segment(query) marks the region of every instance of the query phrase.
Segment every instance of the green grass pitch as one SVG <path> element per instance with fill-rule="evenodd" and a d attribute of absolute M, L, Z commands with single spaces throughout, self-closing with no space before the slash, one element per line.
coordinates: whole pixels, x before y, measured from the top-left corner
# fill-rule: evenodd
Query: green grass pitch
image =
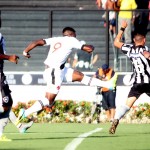
<path fill-rule="evenodd" d="M 75 150 L 73 149 L 80 150 L 150 150 L 150 125 L 148 124 L 120 124 L 118 127 L 115 135 L 110 135 L 108 132 L 110 125 L 109 123 L 92 124 L 68 123 L 51 123 L 53 124 L 47 123 L 40 124 L 38 123 L 34 123 L 32 127 L 24 134 L 19 133 L 16 127 L 11 123 L 10 123 L 6 126 L 4 134 L 8 137 L 12 139 L 12 141 L 10 142 L 0 142 L 0 149 L 3 150 L 65 150 L 66 146 L 70 143 L 75 139 L 79 142 L 77 146 L 74 148 L 70 147 L 69 150 Z M 102 128 L 102 130 L 89 135 L 84 136 L 82 135 L 90 132 L 98 128 Z M 75 142 L 71 145 L 75 145 L 78 143 L 76 142 Z M 80 142 L 78 141 L 83 140 Z"/>

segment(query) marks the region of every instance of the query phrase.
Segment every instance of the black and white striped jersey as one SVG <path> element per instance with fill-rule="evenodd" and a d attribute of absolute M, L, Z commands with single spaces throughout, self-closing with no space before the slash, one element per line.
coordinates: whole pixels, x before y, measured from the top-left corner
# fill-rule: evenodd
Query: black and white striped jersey
<path fill-rule="evenodd" d="M 130 44 L 124 44 L 121 49 L 124 54 L 131 60 L 133 67 L 134 78 L 134 83 L 149 83 L 150 81 L 150 60 L 145 58 L 143 55 L 143 51 L 148 51 L 148 47 L 146 46 L 141 46 L 143 45 L 137 46 Z"/>

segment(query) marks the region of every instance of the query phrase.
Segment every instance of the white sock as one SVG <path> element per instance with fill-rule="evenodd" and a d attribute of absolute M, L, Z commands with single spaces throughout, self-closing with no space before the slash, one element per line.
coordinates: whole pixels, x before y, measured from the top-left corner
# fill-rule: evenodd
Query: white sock
<path fill-rule="evenodd" d="M 46 99 L 36 101 L 31 107 L 24 111 L 26 112 L 24 114 L 26 118 L 28 116 L 31 114 L 39 111 L 42 110 L 43 107 L 49 105 L 49 100 L 45 98 Z"/>
<path fill-rule="evenodd" d="M 120 106 L 120 107 L 116 109 L 115 116 L 114 118 L 120 120 L 126 113 L 126 112 L 130 110 L 130 107 L 126 105 L 124 105 Z"/>
<path fill-rule="evenodd" d="M 89 85 L 91 78 L 92 77 L 89 77 L 85 75 L 84 75 L 83 79 L 81 81 L 82 84 Z"/>
<path fill-rule="evenodd" d="M 11 110 L 9 114 L 9 118 L 12 123 L 15 124 L 17 119 L 17 118 L 12 110 Z"/>
<path fill-rule="evenodd" d="M 103 87 L 110 88 L 110 83 L 106 81 L 102 81 L 96 78 L 89 77 L 85 75 L 84 76 L 81 82 L 82 83 L 86 85 L 95 86 Z"/>
<path fill-rule="evenodd" d="M 17 124 L 17 126 L 16 126 L 16 122 L 17 118 L 12 110 L 11 110 L 9 114 L 9 118 L 11 122 L 18 128 L 21 126 L 21 123 Z"/>
<path fill-rule="evenodd" d="M 93 104 L 91 110 L 91 115 L 93 116 L 96 110 L 96 105 L 98 104 L 94 103 Z"/>
<path fill-rule="evenodd" d="M 4 118 L 0 119 L 0 137 L 1 137 L 4 131 L 4 129 L 8 122 L 8 118 Z"/>

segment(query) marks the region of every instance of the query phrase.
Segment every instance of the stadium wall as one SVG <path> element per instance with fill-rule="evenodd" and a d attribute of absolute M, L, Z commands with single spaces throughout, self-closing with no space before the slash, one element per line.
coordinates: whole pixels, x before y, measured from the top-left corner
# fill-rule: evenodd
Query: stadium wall
<path fill-rule="evenodd" d="M 91 102 L 96 100 L 96 91 L 97 91 L 95 87 L 83 86 L 62 86 L 60 92 L 56 98 L 56 100 L 66 100 L 83 101 L 87 101 Z M 12 90 L 12 96 L 14 100 L 14 102 L 13 106 L 17 105 L 18 102 L 25 102 L 25 103 L 31 100 L 36 100 L 43 99 L 43 98 L 45 94 L 45 86 L 27 85 L 10 85 L 10 89 Z M 130 89 L 130 86 L 118 86 L 117 89 L 116 104 L 117 106 L 125 103 L 126 98 Z M 142 103 L 150 103 L 150 98 L 145 94 L 143 94 L 136 102 L 134 105 L 136 106 Z"/>
<path fill-rule="evenodd" d="M 25 102 L 25 103 L 31 100 L 38 100 L 43 98 L 45 94 L 45 83 L 43 79 L 42 72 L 5 72 L 10 88 L 12 92 L 12 96 L 14 100 L 14 106 L 19 102 Z M 83 85 L 82 84 L 77 82 L 72 83 L 66 83 L 64 82 L 58 95 L 55 100 L 65 100 L 84 101 L 94 101 L 96 100 L 96 96 L 97 88 L 95 87 L 91 87 Z M 131 86 L 125 86 L 128 84 L 127 81 L 126 77 L 127 77 L 132 74 L 130 73 L 119 73 L 118 77 L 117 88 L 116 105 L 119 105 L 124 104 Z M 145 94 L 143 94 L 135 104 L 136 106 L 140 103 L 150 102 L 150 98 Z M 92 72 L 85 72 L 86 75 L 91 76 L 95 73 Z"/>

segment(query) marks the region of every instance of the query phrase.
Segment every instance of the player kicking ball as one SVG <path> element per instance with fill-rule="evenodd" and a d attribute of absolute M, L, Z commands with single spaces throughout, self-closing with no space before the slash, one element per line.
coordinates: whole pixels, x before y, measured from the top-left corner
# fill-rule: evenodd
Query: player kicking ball
<path fill-rule="evenodd" d="M 34 49 L 38 46 L 50 46 L 50 48 L 47 57 L 44 62 L 45 66 L 46 66 L 44 71 L 43 76 L 46 82 L 46 90 L 45 95 L 42 99 L 37 101 L 29 108 L 27 110 L 21 109 L 19 113 L 18 119 L 18 123 L 25 117 L 35 112 L 37 112 L 41 110 L 46 106 L 52 107 L 54 104 L 55 99 L 61 87 L 62 83 L 62 81 L 70 82 L 74 82 L 76 81 L 80 82 L 85 85 L 102 87 L 106 87 L 112 89 L 115 87 L 115 82 L 113 81 L 117 80 L 117 75 L 113 75 L 115 76 L 110 80 L 106 82 L 107 81 L 101 81 L 98 79 L 90 77 L 85 75 L 81 72 L 80 71 L 65 67 L 65 64 L 71 52 L 75 50 L 75 49 L 80 50 L 87 51 L 85 52 L 90 53 L 94 51 L 94 47 L 91 45 L 85 44 L 79 41 L 76 37 L 76 31 L 71 27 L 65 27 L 62 32 L 63 36 L 44 39 L 40 39 L 32 42 L 27 46 L 23 52 L 23 54 L 26 58 L 30 58 L 31 56 L 29 52 Z"/>

